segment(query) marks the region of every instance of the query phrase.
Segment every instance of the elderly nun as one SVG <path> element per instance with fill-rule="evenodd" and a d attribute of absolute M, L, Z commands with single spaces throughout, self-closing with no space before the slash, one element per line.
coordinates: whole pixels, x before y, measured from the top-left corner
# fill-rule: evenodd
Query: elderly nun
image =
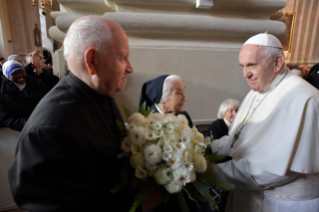
<path fill-rule="evenodd" d="M 31 114 L 33 110 L 41 99 L 48 91 L 47 87 L 42 83 L 27 75 L 22 64 L 14 60 L 9 60 L 3 64 L 3 72 L 2 83 L 0 91 L 0 122 L 2 127 L 7 127 L 17 131 L 21 131 L 27 120 Z"/>
<path fill-rule="evenodd" d="M 210 136 L 211 132 L 214 137 L 214 139 L 218 139 L 226 135 L 228 135 L 228 131 L 234 119 L 239 107 L 239 103 L 237 100 L 231 99 L 226 99 L 226 100 L 222 102 L 220 106 L 218 111 L 217 116 L 218 119 L 211 123 L 206 132 L 206 136 Z"/>
<path fill-rule="evenodd" d="M 192 127 L 193 125 L 192 121 L 190 117 L 186 111 L 184 111 L 184 104 L 187 99 L 185 92 L 185 86 L 180 76 L 174 75 L 163 75 L 144 83 L 142 88 L 140 100 L 139 107 L 145 102 L 147 107 L 148 106 L 155 112 L 166 114 L 171 113 L 169 114 L 177 115 L 181 114 L 185 115 L 188 120 L 189 126 Z"/>

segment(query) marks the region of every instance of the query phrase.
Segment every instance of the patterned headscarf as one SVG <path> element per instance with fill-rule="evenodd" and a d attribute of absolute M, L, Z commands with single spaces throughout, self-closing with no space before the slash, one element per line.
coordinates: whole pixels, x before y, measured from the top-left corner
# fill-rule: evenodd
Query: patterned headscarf
<path fill-rule="evenodd" d="M 19 69 L 24 70 L 24 68 L 21 63 L 18 62 L 14 60 L 12 60 L 8 61 L 10 60 L 6 61 L 3 65 L 2 69 L 3 69 L 2 71 L 4 76 L 10 80 L 10 77 L 13 72 Z"/>

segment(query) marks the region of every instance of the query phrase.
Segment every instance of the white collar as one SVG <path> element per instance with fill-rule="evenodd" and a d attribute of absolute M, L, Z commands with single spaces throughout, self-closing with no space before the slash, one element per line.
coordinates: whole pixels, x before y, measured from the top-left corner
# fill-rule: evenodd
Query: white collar
<path fill-rule="evenodd" d="M 231 123 L 227 120 L 224 118 L 223 119 L 225 123 L 228 128 L 228 130 L 231 125 Z"/>
<path fill-rule="evenodd" d="M 157 105 L 156 103 L 155 106 L 159 113 L 164 114 L 165 114 Z"/>
<path fill-rule="evenodd" d="M 270 83 L 261 91 L 259 93 L 263 94 L 268 92 L 269 91 L 273 90 L 278 84 L 280 82 L 287 72 L 288 71 L 286 67 L 284 67 L 277 76 L 273 79 L 271 83 Z"/>

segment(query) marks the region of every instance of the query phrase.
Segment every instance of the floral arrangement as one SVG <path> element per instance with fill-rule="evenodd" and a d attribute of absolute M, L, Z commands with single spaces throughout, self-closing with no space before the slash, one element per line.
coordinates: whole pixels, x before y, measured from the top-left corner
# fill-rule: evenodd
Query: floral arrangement
<path fill-rule="evenodd" d="M 120 190 L 128 181 L 128 176 L 130 176 L 132 184 L 136 189 L 140 183 L 139 194 L 135 200 L 131 211 L 135 211 L 137 207 L 146 196 L 160 185 L 170 194 L 180 193 L 184 189 L 187 193 L 190 199 L 195 200 L 187 189 L 187 184 L 194 184 L 198 191 L 194 196 L 201 196 L 217 209 L 217 204 L 206 189 L 207 185 L 213 183 L 216 187 L 216 184 L 222 185 L 214 175 L 212 171 L 207 170 L 207 159 L 213 162 L 221 158 L 215 154 L 205 158 L 204 153 L 206 149 L 210 144 L 212 139 L 210 136 L 206 138 L 198 131 L 196 127 L 189 128 L 188 121 L 184 115 L 175 116 L 171 114 L 164 114 L 150 112 L 150 109 L 143 104 L 138 113 L 131 113 L 128 109 L 124 107 L 128 120 L 126 128 L 120 120 L 117 123 L 121 133 L 122 141 L 121 146 L 123 153 L 118 158 L 127 157 L 131 167 L 125 167 L 122 175 L 124 180 L 113 192 Z M 197 179 L 201 172 L 200 180 Z"/>

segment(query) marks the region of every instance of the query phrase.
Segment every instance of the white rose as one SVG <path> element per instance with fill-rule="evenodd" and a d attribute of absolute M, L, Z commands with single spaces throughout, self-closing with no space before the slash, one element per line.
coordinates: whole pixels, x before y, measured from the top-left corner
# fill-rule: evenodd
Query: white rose
<path fill-rule="evenodd" d="M 173 151 L 171 154 L 171 156 L 167 162 L 167 166 L 168 164 L 171 168 L 175 169 L 182 165 L 182 157 L 183 157 L 181 152 L 177 151 Z"/>
<path fill-rule="evenodd" d="M 121 143 L 121 149 L 125 152 L 131 152 L 131 144 L 129 143 L 131 143 L 129 138 L 127 137 L 125 137 Z"/>
<path fill-rule="evenodd" d="M 191 178 L 190 177 L 190 171 L 183 167 L 181 167 L 179 168 L 174 170 L 173 173 L 173 178 L 176 183 L 180 185 L 185 186 L 189 181 L 190 183 Z"/>
<path fill-rule="evenodd" d="M 181 141 L 186 143 L 191 142 L 194 137 L 194 135 L 192 129 L 188 127 L 186 127 L 182 129 L 181 132 L 181 133 L 180 137 Z"/>
<path fill-rule="evenodd" d="M 164 169 L 166 168 L 161 168 L 157 169 L 154 173 L 154 178 L 156 182 L 160 185 L 164 185 L 168 183 L 173 179 L 172 176 L 172 172 L 171 174 L 172 169 L 168 168 Z"/>
<path fill-rule="evenodd" d="M 154 130 L 161 130 L 162 128 L 162 124 L 158 121 L 154 121 L 152 126 Z"/>
<path fill-rule="evenodd" d="M 170 193 L 172 194 L 180 192 L 182 190 L 183 186 L 180 185 L 175 182 L 173 181 L 175 180 L 173 180 L 168 183 L 169 184 L 164 185 L 165 189 Z"/>
<path fill-rule="evenodd" d="M 154 144 L 151 145 L 145 148 L 144 153 L 144 157 L 148 165 L 149 164 L 155 164 L 161 161 L 162 153 L 161 148 Z"/>
<path fill-rule="evenodd" d="M 196 171 L 197 172 L 201 172 L 199 173 L 206 171 L 207 167 L 207 163 L 205 158 L 201 155 L 200 154 L 196 154 L 194 158 L 193 165 L 194 163 L 194 167 Z"/>
<path fill-rule="evenodd" d="M 144 168 L 145 166 L 145 162 L 144 157 L 142 153 L 137 153 L 139 154 L 132 154 L 130 157 L 130 163 L 133 168 L 137 168 L 137 166 L 141 166 L 139 167 Z"/>
<path fill-rule="evenodd" d="M 183 167 L 189 171 L 192 171 L 194 167 L 193 163 L 191 162 L 184 162 L 182 167 Z"/>
<path fill-rule="evenodd" d="M 129 131 L 129 136 L 132 142 L 132 143 L 140 145 L 144 144 L 146 142 L 145 135 L 146 131 L 144 127 L 134 127 L 130 130 Z"/>
<path fill-rule="evenodd" d="M 138 167 L 135 169 L 135 176 L 140 179 L 145 178 L 147 175 L 147 171 L 140 167 L 141 166 L 136 166 Z"/>

